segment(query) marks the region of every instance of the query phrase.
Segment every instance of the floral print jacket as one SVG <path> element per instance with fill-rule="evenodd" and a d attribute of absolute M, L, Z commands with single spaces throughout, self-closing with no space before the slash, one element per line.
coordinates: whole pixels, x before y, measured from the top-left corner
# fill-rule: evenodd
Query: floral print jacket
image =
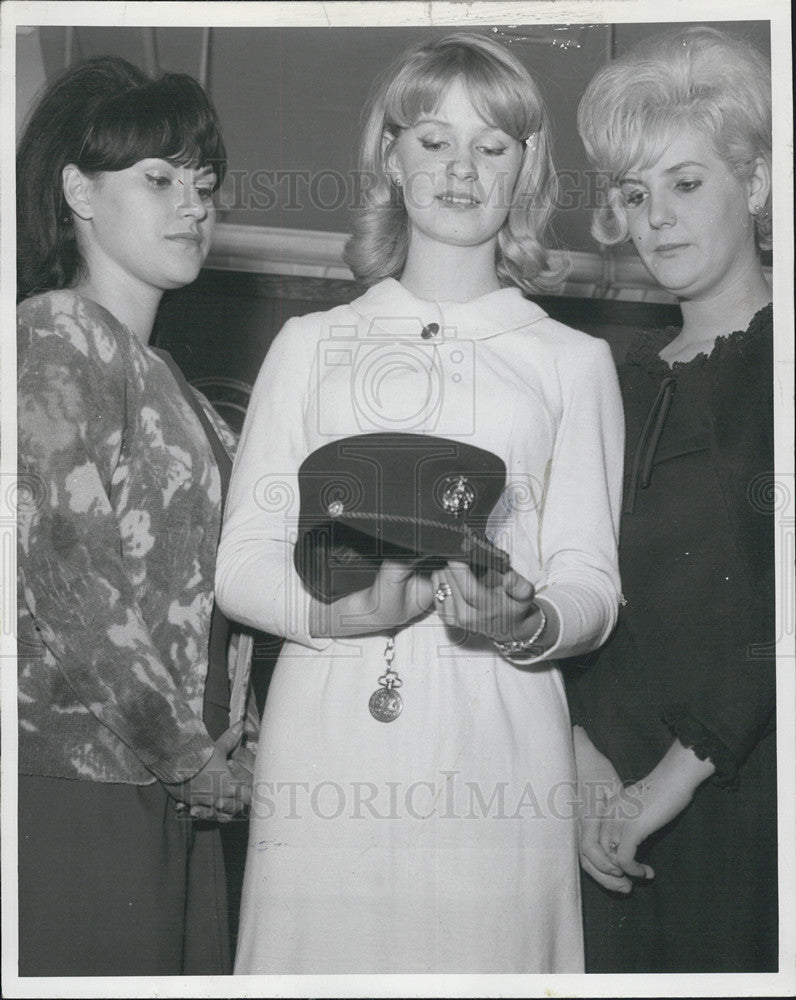
<path fill-rule="evenodd" d="M 215 559 L 221 520 L 221 481 L 205 433 L 164 362 L 100 305 L 64 289 L 27 299 L 18 308 L 18 632 L 19 762 L 21 773 L 120 783 L 178 782 L 195 774 L 209 759 L 213 746 L 202 720 Z M 202 398 L 202 404 L 226 447 L 234 448 L 234 436 Z"/>

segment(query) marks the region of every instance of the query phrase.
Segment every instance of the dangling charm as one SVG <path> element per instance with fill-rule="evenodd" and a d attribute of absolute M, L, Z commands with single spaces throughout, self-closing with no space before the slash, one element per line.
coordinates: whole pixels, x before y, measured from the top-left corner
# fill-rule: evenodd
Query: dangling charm
<path fill-rule="evenodd" d="M 384 653 L 387 668 L 385 672 L 379 679 L 380 686 L 371 696 L 369 700 L 369 709 L 372 716 L 378 721 L 387 723 L 395 720 L 401 713 L 403 706 L 401 697 L 397 690 L 402 685 L 402 681 L 391 665 L 394 657 L 394 637 L 389 635 Z"/>

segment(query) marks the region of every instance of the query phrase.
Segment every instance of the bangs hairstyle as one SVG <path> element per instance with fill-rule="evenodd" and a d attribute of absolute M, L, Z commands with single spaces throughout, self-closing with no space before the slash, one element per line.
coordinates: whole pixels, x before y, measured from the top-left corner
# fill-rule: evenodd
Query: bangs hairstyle
<path fill-rule="evenodd" d="M 83 275 L 83 265 L 74 236 L 72 217 L 63 194 L 62 171 L 67 164 L 74 164 L 86 174 L 123 170 L 146 158 L 161 158 L 177 166 L 212 167 L 218 188 L 226 170 L 226 153 L 216 113 L 200 85 L 192 78 L 182 74 L 167 74 L 153 81 L 124 59 L 104 57 L 75 64 L 51 84 L 36 104 L 22 137 L 17 151 L 17 268 L 18 300 L 47 290 L 70 287 Z"/>
<path fill-rule="evenodd" d="M 703 25 L 650 38 L 598 72 L 589 85 L 578 109 L 578 128 L 589 158 L 597 170 L 608 175 L 608 195 L 593 217 L 592 233 L 599 242 L 610 246 L 627 238 L 627 219 L 618 184 L 630 169 L 644 169 L 654 163 L 674 136 L 686 126 L 700 131 L 738 179 L 749 180 L 759 158 L 772 165 L 770 64 L 752 44 Z M 771 197 L 755 219 L 757 244 L 760 249 L 771 248 Z"/>
<path fill-rule="evenodd" d="M 217 118 L 198 82 L 185 74 L 166 74 L 160 78 L 114 96 L 102 107 L 87 131 L 75 164 L 84 172 L 124 170 L 145 158 L 154 157 L 165 160 L 175 165 L 197 169 L 211 167 L 216 174 L 215 190 L 223 180 L 226 167 L 226 153 Z"/>
<path fill-rule="evenodd" d="M 359 168 L 362 187 L 360 206 L 354 216 L 353 233 L 343 256 L 356 276 L 367 283 L 399 276 L 405 267 L 409 239 L 408 218 L 401 189 L 392 181 L 385 166 L 391 150 L 402 130 L 411 127 L 426 115 L 435 111 L 452 85 L 460 82 L 479 115 L 490 125 L 498 128 L 521 144 L 533 134 L 534 147 L 525 149 L 507 218 L 498 235 L 496 257 L 497 274 L 503 285 L 516 285 L 528 293 L 555 290 L 564 279 L 568 267 L 563 256 L 545 246 L 543 242 L 557 196 L 557 183 L 551 155 L 550 130 L 543 98 L 527 70 L 503 46 L 484 36 L 457 32 L 438 41 L 417 46 L 400 55 L 378 85 L 368 105 L 360 146 Z"/>

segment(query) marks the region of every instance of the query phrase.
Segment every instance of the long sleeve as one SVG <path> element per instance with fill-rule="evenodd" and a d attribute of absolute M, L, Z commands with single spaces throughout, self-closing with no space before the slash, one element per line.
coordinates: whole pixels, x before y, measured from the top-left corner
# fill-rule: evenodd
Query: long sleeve
<path fill-rule="evenodd" d="M 715 497 L 716 515 L 726 526 L 726 546 L 730 557 L 724 572 L 717 572 L 712 596 L 693 609 L 692 628 L 710 638 L 709 652 L 695 642 L 689 670 L 683 672 L 680 691 L 666 703 L 664 718 L 674 734 L 700 756 L 709 756 L 717 768 L 717 781 L 731 784 L 739 767 L 759 741 L 774 728 L 776 686 L 774 649 L 776 605 L 775 572 L 775 514 L 777 491 L 774 473 L 773 406 L 773 360 L 771 314 L 767 309 L 753 323 L 751 334 L 720 346 L 705 368 L 705 389 L 711 412 L 712 463 L 722 492 Z"/>
<path fill-rule="evenodd" d="M 218 506 L 218 485 L 179 436 L 169 408 L 140 407 L 140 426 L 131 420 L 141 359 L 129 352 L 120 331 L 104 323 L 76 297 L 61 294 L 51 312 L 41 301 L 22 312 L 19 328 L 19 470 L 40 485 L 39 502 L 19 513 L 19 579 L 23 615 L 29 615 L 34 638 L 44 647 L 20 668 L 21 727 L 32 743 L 45 738 L 55 744 L 67 713 L 75 715 L 75 732 L 88 733 L 91 725 L 78 716 L 87 710 L 102 726 L 96 737 L 74 738 L 65 752 L 76 776 L 119 780 L 97 760 L 110 755 L 122 760 L 114 741 L 121 741 L 150 773 L 163 781 L 176 782 L 194 775 L 209 759 L 213 746 L 201 718 L 201 696 L 206 668 L 206 627 L 212 598 L 206 583 L 205 555 L 196 548 L 194 539 L 209 527 L 201 513 Z M 142 436 L 150 459 L 147 477 L 140 473 Z M 38 764 L 53 774 L 53 760 Z M 69 708 L 69 691 L 78 704 Z"/>
<path fill-rule="evenodd" d="M 752 750 L 773 730 L 775 718 L 775 666 L 774 507 L 771 332 L 770 311 L 763 310 L 749 329 L 719 340 L 710 355 L 671 369 L 658 355 L 674 331 L 645 331 L 636 338 L 621 374 L 628 433 L 628 477 L 638 453 L 645 456 L 647 475 L 622 519 L 620 565 L 626 602 L 611 640 L 587 663 L 570 671 L 568 690 L 573 721 L 587 729 L 594 743 L 612 760 L 624 780 L 637 780 L 655 766 L 676 738 L 715 765 L 714 783 L 731 784 Z M 664 379 L 676 378 L 676 391 L 651 453 L 645 433 Z"/>
<path fill-rule="evenodd" d="M 305 434 L 305 400 L 312 377 L 312 347 L 305 337 L 307 318 L 288 322 L 272 344 L 254 386 L 235 461 L 217 561 L 216 597 L 224 613 L 243 623 L 315 649 L 325 649 L 332 640 L 311 638 L 308 630 L 309 596 L 293 566 L 293 550 L 300 506 L 297 473 L 308 449 Z"/>
<path fill-rule="evenodd" d="M 452 378 L 453 392 L 440 391 L 439 410 L 429 417 L 428 432 L 456 437 L 467 434 L 467 422 L 478 409 L 477 440 L 494 442 L 496 450 L 514 450 L 513 438 L 536 433 L 533 426 L 506 424 L 493 399 L 516 351 L 536 364 L 530 412 L 556 426 L 551 448 L 537 527 L 521 529 L 509 548 L 517 570 L 535 583 L 560 614 L 564 627 L 560 640 L 545 658 L 592 648 L 606 637 L 615 622 L 619 591 L 616 545 L 621 491 L 623 420 L 616 375 L 607 345 L 552 322 L 519 297 L 508 305 L 516 312 L 516 326 L 503 335 L 476 341 L 470 393 Z M 294 570 L 292 553 L 299 507 L 296 471 L 303 460 L 324 438 L 329 405 L 333 406 L 332 428 L 343 436 L 360 430 L 347 367 L 338 375 L 316 368 L 323 318 L 316 316 L 290 321 L 273 342 L 254 389 L 233 474 L 218 561 L 217 590 L 222 607 L 230 616 L 320 650 L 330 641 L 310 639 L 307 629 L 309 597 Z M 351 312 L 325 319 L 330 329 L 354 330 L 365 358 L 371 321 L 366 299 L 355 302 Z M 445 307 L 450 328 L 472 331 L 481 320 L 470 315 L 469 303 Z M 384 335 L 402 342 L 390 314 L 401 314 L 395 303 L 383 303 L 373 323 L 384 325 Z M 404 374 L 401 393 L 429 390 L 421 374 Z M 540 471 L 525 454 L 520 474 Z M 403 398 L 396 388 L 390 405 Z"/>
<path fill-rule="evenodd" d="M 724 584 L 736 584 L 739 590 L 723 605 L 726 612 L 723 623 L 717 628 L 716 613 L 704 613 L 695 606 L 688 629 L 705 637 L 694 643 L 678 692 L 672 691 L 663 708 L 662 717 L 673 735 L 702 758 L 709 757 L 717 769 L 714 780 L 720 784 L 733 785 L 739 768 L 762 738 L 774 730 L 776 715 L 776 700 L 774 536 L 772 511 L 752 510 L 761 522 L 756 532 L 768 537 L 769 553 L 767 570 L 755 580 L 755 590 L 749 590 L 737 580 L 726 580 Z M 713 600 L 722 600 L 718 587 Z"/>
<path fill-rule="evenodd" d="M 561 627 L 557 641 L 542 657 L 528 658 L 525 663 L 575 656 L 590 651 L 605 642 L 616 622 L 620 588 L 618 565 L 618 529 L 621 505 L 624 438 L 624 420 L 617 376 L 607 343 L 579 337 L 576 349 L 562 352 L 557 360 L 562 391 L 562 409 L 543 488 L 539 515 L 537 553 L 538 567 L 523 561 L 523 553 L 517 553 L 514 568 L 536 583 L 537 594 L 556 608 Z"/>

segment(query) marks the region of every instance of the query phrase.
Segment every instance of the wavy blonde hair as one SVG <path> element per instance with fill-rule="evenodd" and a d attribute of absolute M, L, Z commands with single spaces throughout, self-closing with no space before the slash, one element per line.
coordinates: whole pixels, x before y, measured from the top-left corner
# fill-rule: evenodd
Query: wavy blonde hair
<path fill-rule="evenodd" d="M 627 218 L 617 184 L 629 169 L 643 169 L 655 162 L 664 148 L 683 126 L 693 127 L 706 136 L 716 153 L 740 180 L 749 180 L 760 158 L 771 168 L 772 157 L 770 65 L 762 53 L 749 43 L 706 26 L 697 26 L 653 36 L 602 69 L 591 81 L 578 107 L 578 128 L 591 163 L 608 177 L 609 187 L 603 204 L 598 208 L 592 223 L 592 233 L 598 241 L 609 246 L 627 239 Z M 758 248 L 771 248 L 771 196 L 755 220 Z"/>
<path fill-rule="evenodd" d="M 402 191 L 391 181 L 386 164 L 392 146 L 401 130 L 412 126 L 426 114 L 433 112 L 454 82 L 460 81 L 481 118 L 521 143 L 533 134 L 535 147 L 525 151 L 506 220 L 497 236 L 496 269 L 502 285 L 516 285 L 528 293 L 556 290 L 565 277 L 568 265 L 563 255 L 545 245 L 544 240 L 558 191 L 551 153 L 550 128 L 542 96 L 527 70 L 503 46 L 485 36 L 459 32 L 437 41 L 416 46 L 401 55 L 383 77 L 369 102 L 360 145 L 359 174 L 365 182 L 344 257 L 356 276 L 367 283 L 401 275 L 406 262 L 409 238 L 408 219 Z M 385 145 L 385 135 L 394 137 Z"/>

